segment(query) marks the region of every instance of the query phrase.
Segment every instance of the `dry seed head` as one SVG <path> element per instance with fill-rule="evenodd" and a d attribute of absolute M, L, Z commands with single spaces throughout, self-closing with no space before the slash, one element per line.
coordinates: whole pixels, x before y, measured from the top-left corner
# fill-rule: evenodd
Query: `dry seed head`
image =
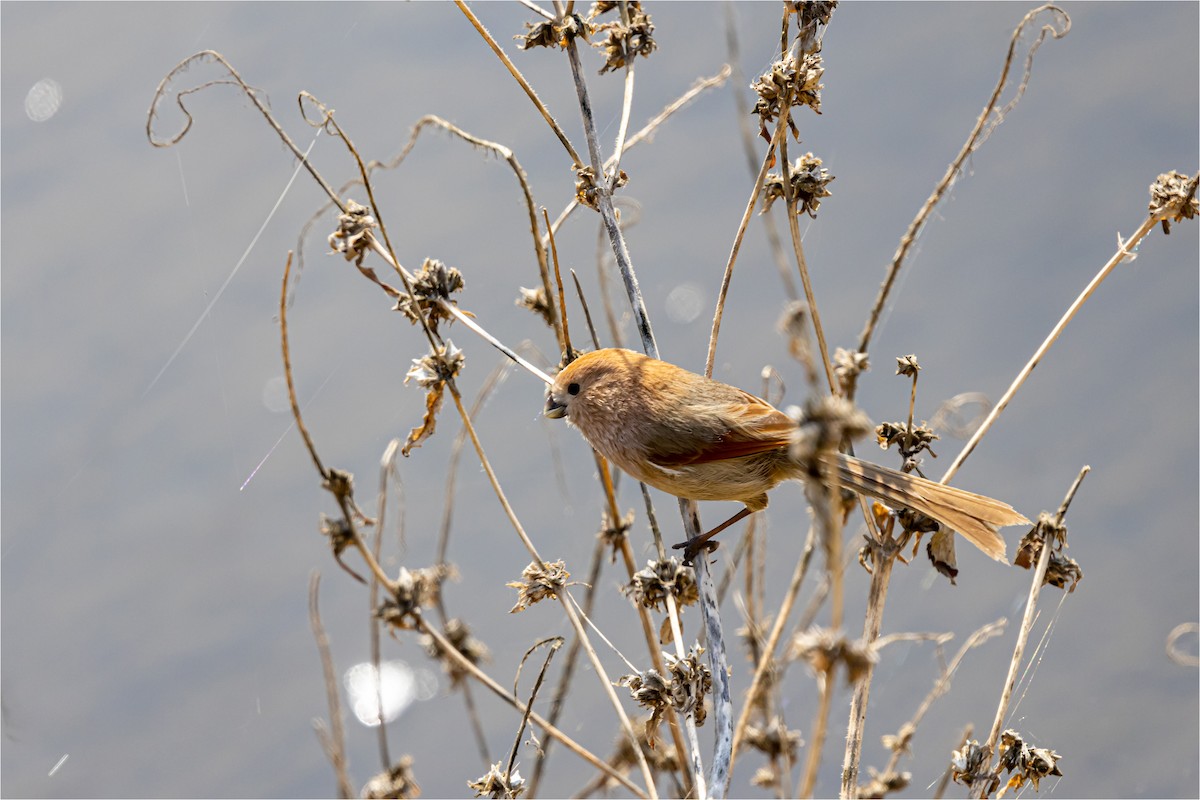
<path fill-rule="evenodd" d="M 822 160 L 816 157 L 810 152 L 800 157 L 792 168 L 790 176 L 793 196 L 796 202 L 796 214 L 807 213 L 814 219 L 822 199 L 832 194 L 827 185 L 836 178 L 822 166 Z M 764 180 L 763 189 L 763 206 L 759 214 L 766 214 L 776 199 L 786 197 L 783 175 L 776 173 L 769 173 Z"/>
<path fill-rule="evenodd" d="M 439 321 L 452 319 L 451 315 L 440 305 L 443 301 L 454 306 L 457 302 L 451 298 L 451 294 L 460 291 L 464 286 L 463 276 L 457 268 L 449 267 L 437 259 L 426 258 L 412 281 L 412 296 L 403 293 L 398 299 L 394 310 L 400 311 L 414 324 L 419 323 L 422 313 L 426 318 L 432 330 L 437 331 Z"/>
<path fill-rule="evenodd" d="M 502 762 L 498 762 L 492 765 L 488 773 L 468 783 L 468 787 L 476 791 L 476 797 L 487 796 L 493 798 L 518 798 L 525 792 L 525 781 L 514 766 L 511 774 L 501 770 Z"/>
<path fill-rule="evenodd" d="M 386 772 L 380 773 L 369 780 L 362 790 L 361 796 L 367 800 L 383 800 L 387 798 L 415 798 L 419 796 L 421 791 L 412 774 L 412 758 L 405 754 Z"/>
<path fill-rule="evenodd" d="M 1163 216 L 1164 230 L 1169 233 L 1168 219 L 1178 222 L 1184 219 L 1193 219 L 1200 210 L 1200 203 L 1196 196 L 1197 187 L 1196 180 L 1173 170 L 1168 173 L 1160 174 L 1150 188 L 1150 201 L 1148 207 L 1151 217 Z"/>
<path fill-rule="evenodd" d="M 553 562 L 531 563 L 522 571 L 522 580 L 507 583 L 506 585 L 519 590 L 518 602 L 510 609 L 510 613 L 521 611 L 546 598 L 557 598 L 558 594 L 565 586 L 570 574 L 565 568 L 565 563 L 561 560 Z"/>
<path fill-rule="evenodd" d="M 377 225 L 377 221 L 369 212 L 369 208 L 360 204 L 353 200 L 346 200 L 346 211 L 339 215 L 337 228 L 327 239 L 332 251 L 342 253 L 347 261 L 352 261 L 361 266 L 369 245 L 368 233 Z"/>
<path fill-rule="evenodd" d="M 651 560 L 647 562 L 647 567 L 635 573 L 628 584 L 622 588 L 623 593 L 637 605 L 658 611 L 662 610 L 668 595 L 674 596 L 678 605 L 683 606 L 698 603 L 698 593 L 693 569 L 682 565 L 678 560 L 672 557 L 661 561 Z"/>

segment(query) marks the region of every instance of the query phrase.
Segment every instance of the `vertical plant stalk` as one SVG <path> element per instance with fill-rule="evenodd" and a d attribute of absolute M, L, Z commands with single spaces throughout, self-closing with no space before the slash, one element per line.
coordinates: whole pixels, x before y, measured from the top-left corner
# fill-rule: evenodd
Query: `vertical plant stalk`
<path fill-rule="evenodd" d="M 348 774 L 345 750 L 345 734 L 339 698 L 336 671 L 330 650 L 328 638 L 320 618 L 319 605 L 320 573 L 314 570 L 310 577 L 309 590 L 309 616 L 311 629 L 320 654 L 329 710 L 331 732 L 317 726 L 317 733 L 337 776 L 340 798 L 353 798 L 355 793 Z"/>
<path fill-rule="evenodd" d="M 874 669 L 872 664 L 854 687 L 847 733 L 847 743 L 842 771 L 841 798 L 853 798 L 856 792 L 860 763 L 861 750 L 867 706 Z M 863 641 L 869 644 L 877 640 L 881 626 L 884 606 L 892 572 L 899 549 L 885 543 L 871 551 L 875 554 L 867 601 L 867 611 L 864 623 Z"/>
<path fill-rule="evenodd" d="M 572 38 L 566 48 L 576 89 L 592 167 L 598 180 L 597 205 L 611 242 L 645 352 L 652 357 L 659 358 L 659 353 L 645 305 L 615 213 L 610 192 L 604 179 L 603 166 L 593 114 L 576 43 Z M 716 729 L 714 757 L 708 782 L 710 796 L 723 797 L 728 789 L 730 748 L 732 744 L 732 702 L 730 698 L 729 675 L 722 628 L 717 607 L 715 586 L 705 559 L 700 559 L 696 565 L 697 584 L 709 647 L 710 666 L 713 683 L 714 720 Z M 700 536 L 701 528 L 695 501 L 680 499 L 680 508 L 688 538 Z M 694 782 L 697 788 L 704 786 L 703 775 L 697 775 Z"/>
<path fill-rule="evenodd" d="M 988 753 L 994 755 L 996 744 L 1000 734 L 1016 682 L 1017 676 L 1032 627 L 1038 598 L 1043 585 L 1054 542 L 1046 535 L 1042 543 L 1042 548 L 1032 580 L 1022 621 L 994 721 L 985 748 Z M 1055 527 L 1061 527 L 1068 509 L 1082 481 L 1090 470 L 1090 466 L 1084 466 L 1067 493 L 1055 516 Z M 981 781 L 978 797 L 983 797 L 989 781 Z"/>

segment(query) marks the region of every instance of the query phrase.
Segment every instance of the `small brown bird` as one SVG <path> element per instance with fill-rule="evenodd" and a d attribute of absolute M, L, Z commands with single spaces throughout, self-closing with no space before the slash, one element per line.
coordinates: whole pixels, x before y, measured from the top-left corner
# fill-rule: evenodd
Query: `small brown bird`
<path fill-rule="evenodd" d="M 600 454 L 639 481 L 684 499 L 740 501 L 746 508 L 721 525 L 686 545 L 688 560 L 716 533 L 768 504 L 767 492 L 785 479 L 805 479 L 809 472 L 788 453 L 797 425 L 791 418 L 761 399 L 739 389 L 630 350 L 609 348 L 582 355 L 558 374 L 549 390 L 545 411 L 547 418 L 566 418 Z M 824 457 L 826 466 L 836 467 L 841 486 L 894 506 L 913 509 L 958 532 L 992 558 L 1005 561 L 1005 544 L 997 528 L 1029 522 L 1024 516 L 1000 501 L 863 461 L 839 452 Z"/>

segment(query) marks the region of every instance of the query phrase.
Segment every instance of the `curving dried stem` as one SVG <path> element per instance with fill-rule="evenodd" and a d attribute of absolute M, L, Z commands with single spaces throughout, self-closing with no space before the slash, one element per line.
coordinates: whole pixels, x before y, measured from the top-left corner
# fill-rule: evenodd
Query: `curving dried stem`
<path fill-rule="evenodd" d="M 733 271 L 745 233 L 762 192 L 762 186 L 773 158 L 774 149 L 785 134 L 787 127 L 785 115 L 780 115 L 771 141 L 752 186 L 752 190 L 734 239 L 718 292 L 718 298 L 710 333 L 710 338 L 706 360 L 705 375 L 711 378 L 715 357 L 715 348 L 721 325 L 725 301 L 731 282 Z"/>
<path fill-rule="evenodd" d="M 146 134 L 151 145 L 160 148 L 171 147 L 183 139 L 192 127 L 193 118 L 183 101 L 186 96 L 216 85 L 238 85 L 284 143 L 331 199 L 341 210 L 345 209 L 336 193 L 307 159 L 275 119 L 271 112 L 258 97 L 258 90 L 248 85 L 225 57 L 217 51 L 205 50 L 188 57 L 175 66 L 160 82 L 155 92 L 147 115 Z M 195 87 L 181 91 L 176 96 L 176 103 L 186 120 L 183 128 L 169 139 L 161 140 L 155 137 L 153 127 L 159 102 L 166 97 L 167 88 L 177 76 L 193 65 L 205 61 L 216 61 L 229 73 L 233 80 L 219 80 L 207 82 Z"/>
<path fill-rule="evenodd" d="M 1048 34 L 1058 40 L 1069 32 L 1071 24 L 1070 17 L 1061 9 L 1051 4 L 1046 4 L 1028 12 L 1014 30 L 999 80 L 964 145 L 906 231 L 897 249 L 860 337 L 857 351 L 867 354 L 871 339 L 903 263 L 916 239 L 937 204 L 956 180 L 966 159 L 980 147 L 1021 98 L 1029 82 L 1034 55 Z M 1027 25 L 1044 11 L 1053 14 L 1061 29 L 1048 24 L 1043 26 L 1026 57 L 1023 77 L 1012 100 L 998 111 L 997 105 L 1006 85 L 1018 43 Z"/>
<path fill-rule="evenodd" d="M 781 136 L 778 144 L 785 197 L 788 226 L 794 253 L 820 354 L 830 393 L 834 395 L 842 394 L 838 383 L 835 379 L 824 332 L 804 252 L 799 225 L 800 210 L 797 206 L 796 190 L 792 183 L 786 136 Z"/>

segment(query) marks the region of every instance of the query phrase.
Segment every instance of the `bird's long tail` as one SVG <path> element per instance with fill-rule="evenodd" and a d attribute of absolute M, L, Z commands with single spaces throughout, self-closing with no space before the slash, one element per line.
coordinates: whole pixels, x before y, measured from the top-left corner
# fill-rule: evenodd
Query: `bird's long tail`
<path fill-rule="evenodd" d="M 838 454 L 836 462 L 839 478 L 843 487 L 880 500 L 893 507 L 906 507 L 921 513 L 956 531 L 993 559 L 1006 562 L 1006 545 L 998 531 L 1000 527 L 1029 523 L 1028 519 L 1007 504 L 991 498 L 863 461 L 844 454 Z"/>

